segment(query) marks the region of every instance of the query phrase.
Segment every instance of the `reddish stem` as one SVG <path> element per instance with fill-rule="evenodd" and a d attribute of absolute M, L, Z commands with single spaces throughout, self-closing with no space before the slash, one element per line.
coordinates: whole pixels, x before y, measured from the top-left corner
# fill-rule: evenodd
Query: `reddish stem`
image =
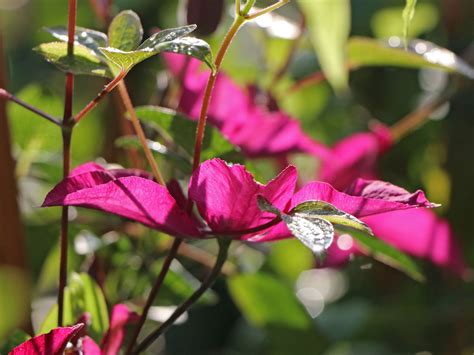
<path fill-rule="evenodd" d="M 70 170 L 71 152 L 71 140 L 73 124 L 72 116 L 73 104 L 74 78 L 73 73 L 66 73 L 64 113 L 62 124 L 63 152 L 63 177 L 66 178 L 69 174 Z M 67 284 L 68 244 L 68 206 L 62 207 L 61 226 L 60 249 L 60 269 L 59 280 L 58 303 L 58 326 L 63 326 L 64 302 L 64 290 Z M 69 0 L 68 13 L 68 56 L 72 57 L 74 54 L 74 37 L 76 24 L 77 0 Z"/>

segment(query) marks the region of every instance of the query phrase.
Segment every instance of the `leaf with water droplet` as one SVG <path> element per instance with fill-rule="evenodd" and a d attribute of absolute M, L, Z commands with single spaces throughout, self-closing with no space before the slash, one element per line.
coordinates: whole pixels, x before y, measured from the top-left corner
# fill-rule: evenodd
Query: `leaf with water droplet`
<path fill-rule="evenodd" d="M 88 48 L 94 52 L 94 54 L 100 57 L 103 57 L 102 53 L 100 52 L 99 47 L 106 47 L 107 45 L 108 39 L 106 34 L 101 32 L 81 27 L 76 27 L 74 38 L 76 44 L 82 45 Z M 57 26 L 55 27 L 46 27 L 45 30 L 51 34 L 55 38 L 63 42 L 68 42 L 68 31 L 66 27 L 62 26 Z"/>
<path fill-rule="evenodd" d="M 165 29 L 158 32 L 154 34 L 144 41 L 137 49 L 148 49 L 155 50 L 156 46 L 163 43 L 173 41 L 179 38 L 187 35 L 192 32 L 196 29 L 196 25 L 187 25 L 189 26 L 184 26 L 176 28 Z"/>
<path fill-rule="evenodd" d="M 322 218 L 328 221 L 337 229 L 344 231 L 358 230 L 373 236 L 371 229 L 362 221 L 352 215 L 340 210 L 331 204 L 323 201 L 315 200 L 306 201 L 298 205 L 291 210 L 290 215 L 302 217 L 309 219 L 316 218 Z"/>
<path fill-rule="evenodd" d="M 194 57 L 202 61 L 215 73 L 216 68 L 214 63 L 211 49 L 208 43 L 200 39 L 192 37 L 182 37 L 173 41 L 161 43 L 157 47 L 160 51 L 164 51 L 182 54 Z"/>
<path fill-rule="evenodd" d="M 407 50 L 403 50 L 402 39 L 398 37 L 392 37 L 386 42 L 363 37 L 352 37 L 349 41 L 348 49 L 349 61 L 349 65 L 353 67 L 372 66 L 389 66 L 413 68 L 431 68 L 438 69 L 449 72 L 455 72 L 463 75 L 474 80 L 474 69 L 454 53 L 431 42 L 420 40 L 413 40 L 408 42 Z"/>
<path fill-rule="evenodd" d="M 100 60 L 90 49 L 77 43 L 74 47 L 74 56 L 68 56 L 67 49 L 67 43 L 63 42 L 51 42 L 49 43 L 43 43 L 33 49 L 45 58 L 49 62 L 53 64 L 62 71 L 66 72 L 70 72 L 76 75 L 91 75 L 105 77 L 111 77 L 112 75 L 107 65 Z"/>
<path fill-rule="evenodd" d="M 142 40 L 143 34 L 143 28 L 139 16 L 134 12 L 130 10 L 126 10 L 119 13 L 112 21 L 109 27 L 108 32 L 109 42 L 108 46 L 114 48 L 124 51 L 132 51 L 136 49 Z"/>
<path fill-rule="evenodd" d="M 306 246 L 311 249 L 314 254 L 318 255 L 324 253 L 327 248 L 332 244 L 334 237 L 334 227 L 330 222 L 324 219 L 313 216 L 309 219 L 307 216 L 295 214 L 296 215 L 287 215 L 283 214 L 281 218 L 293 235 L 298 239 Z"/>

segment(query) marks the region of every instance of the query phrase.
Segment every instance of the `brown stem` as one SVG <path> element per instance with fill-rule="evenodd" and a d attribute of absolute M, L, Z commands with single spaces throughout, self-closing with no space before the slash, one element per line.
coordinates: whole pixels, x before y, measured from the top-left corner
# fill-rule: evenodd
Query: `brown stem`
<path fill-rule="evenodd" d="M 173 243 L 165 259 L 160 272 L 150 293 L 141 315 L 140 319 L 135 329 L 126 352 L 126 354 L 131 354 L 134 346 L 135 346 L 138 336 L 147 318 L 149 310 L 150 309 L 160 290 L 167 273 L 174 258 L 175 258 L 182 241 L 181 239 L 175 238 Z"/>
<path fill-rule="evenodd" d="M 137 135 L 139 139 L 151 168 L 156 181 L 162 185 L 166 185 L 161 173 L 155 160 L 153 154 L 149 148 L 147 140 L 135 111 L 130 97 L 127 89 L 124 82 L 120 81 L 118 85 L 119 92 L 121 96 L 123 102 L 129 114 L 132 124 Z"/>
<path fill-rule="evenodd" d="M 429 119 L 430 115 L 448 101 L 451 96 L 452 96 L 453 92 L 451 91 L 443 94 L 436 98 L 432 101 L 424 105 L 418 109 L 410 113 L 406 116 L 393 125 L 392 125 L 390 129 L 392 137 L 394 141 L 398 141 L 409 133 L 416 129 L 425 123 Z"/>
<path fill-rule="evenodd" d="M 66 73 L 64 112 L 62 126 L 63 150 L 63 177 L 65 178 L 69 175 L 71 162 L 71 142 L 73 123 L 72 117 L 73 103 L 74 77 L 72 73 Z M 60 267 L 59 280 L 58 303 L 58 326 L 63 326 L 64 300 L 64 290 L 67 284 L 68 228 L 68 206 L 62 207 L 61 226 L 60 249 Z M 74 53 L 74 39 L 76 23 L 77 4 L 77 0 L 69 0 L 68 13 L 68 44 L 67 53 L 69 57 L 73 57 Z"/>
<path fill-rule="evenodd" d="M 61 126 L 61 122 L 57 119 L 46 113 L 32 106 L 18 98 L 4 89 L 0 88 L 0 97 L 15 103 L 36 114 L 55 124 L 59 126 Z"/>
<path fill-rule="evenodd" d="M 214 267 L 210 273 L 202 283 L 200 287 L 183 303 L 175 310 L 171 316 L 154 331 L 145 338 L 136 348 L 133 352 L 133 354 L 138 354 L 142 352 L 147 348 L 161 335 L 165 333 L 172 324 L 196 302 L 213 284 L 219 275 L 224 264 L 227 258 L 228 251 L 231 241 L 226 239 L 218 239 L 219 245 L 219 252 Z"/>
<path fill-rule="evenodd" d="M 109 82 L 97 96 L 92 100 L 74 117 L 74 121 L 77 123 L 89 112 L 96 107 L 101 100 L 117 86 L 126 75 L 128 73 L 125 71 L 121 71 L 113 80 Z"/>

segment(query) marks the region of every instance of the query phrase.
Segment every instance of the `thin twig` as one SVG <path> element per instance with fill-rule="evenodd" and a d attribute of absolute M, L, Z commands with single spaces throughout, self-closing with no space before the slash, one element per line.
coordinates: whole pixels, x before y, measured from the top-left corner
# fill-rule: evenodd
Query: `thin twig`
<path fill-rule="evenodd" d="M 124 82 L 120 81 L 118 85 L 119 92 L 121 96 L 123 102 L 128 112 L 133 126 L 142 146 L 147 159 L 151 167 L 154 176 L 158 183 L 162 185 L 166 185 L 166 184 L 152 153 L 148 145 L 147 140 L 135 111 L 130 97 L 127 89 Z"/>
<path fill-rule="evenodd" d="M 283 6 L 289 2 L 291 0 L 281 0 L 276 3 L 267 7 L 252 14 L 247 15 L 244 17 L 248 20 L 251 20 L 271 12 Z"/>
<path fill-rule="evenodd" d="M 210 273 L 202 283 L 200 287 L 183 303 L 175 310 L 171 316 L 154 331 L 147 336 L 136 348 L 133 352 L 133 354 L 138 354 L 142 352 L 147 348 L 161 335 L 165 333 L 172 324 L 196 302 L 213 284 L 219 275 L 226 260 L 231 240 L 223 239 L 218 239 L 219 245 L 219 252 L 214 267 Z"/>
<path fill-rule="evenodd" d="M 165 259 L 159 274 L 148 296 L 146 303 L 144 307 L 139 321 L 130 340 L 130 342 L 127 349 L 126 354 L 131 354 L 134 347 L 138 338 L 140 332 L 147 318 L 150 309 L 160 290 L 167 273 L 174 258 L 175 258 L 179 248 L 182 241 L 181 239 L 175 238 L 173 243 Z"/>
<path fill-rule="evenodd" d="M 63 125 L 62 124 L 61 121 L 54 117 L 32 106 L 10 93 L 4 89 L 0 88 L 0 97 L 15 103 L 45 119 L 59 126 Z"/>

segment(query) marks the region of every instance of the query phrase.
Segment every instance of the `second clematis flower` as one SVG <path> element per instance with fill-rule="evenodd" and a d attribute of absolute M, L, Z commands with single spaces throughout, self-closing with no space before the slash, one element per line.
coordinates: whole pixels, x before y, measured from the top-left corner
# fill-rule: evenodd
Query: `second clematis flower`
<path fill-rule="evenodd" d="M 225 74 L 219 73 L 217 77 L 209 108 L 209 122 L 220 130 L 229 140 L 233 144 L 239 147 L 249 157 L 271 156 L 299 152 L 327 157 L 329 152 L 328 148 L 308 136 L 302 129 L 298 121 L 280 110 L 270 110 L 258 102 L 257 96 L 250 90 L 243 90 Z M 201 63 L 197 60 L 188 58 L 182 55 L 172 53 L 168 53 L 163 55 L 172 74 L 181 80 L 182 89 L 179 105 L 179 109 L 194 119 L 199 118 L 205 87 L 211 71 L 199 69 Z"/>
<path fill-rule="evenodd" d="M 201 164 L 192 175 L 189 183 L 188 198 L 195 203 L 205 225 L 196 217 L 187 213 L 182 200 L 175 188 L 169 189 L 153 181 L 146 173 L 123 169 L 108 170 L 94 163 L 85 164 L 74 170 L 70 176 L 62 181 L 47 195 L 43 206 L 78 206 L 106 211 L 141 223 L 180 238 L 198 238 L 213 236 L 259 242 L 289 237 L 292 233 L 315 252 L 324 250 L 332 243 L 333 225 L 352 228 L 367 228 L 356 218 L 382 213 L 419 207 L 434 207 L 420 191 L 409 193 L 403 189 L 385 182 L 360 180 L 355 183 L 350 191 L 343 193 L 324 182 L 314 182 L 308 184 L 295 193 L 297 170 L 290 165 L 266 185 L 258 183 L 243 165 L 231 165 L 220 159 L 212 159 Z"/>

